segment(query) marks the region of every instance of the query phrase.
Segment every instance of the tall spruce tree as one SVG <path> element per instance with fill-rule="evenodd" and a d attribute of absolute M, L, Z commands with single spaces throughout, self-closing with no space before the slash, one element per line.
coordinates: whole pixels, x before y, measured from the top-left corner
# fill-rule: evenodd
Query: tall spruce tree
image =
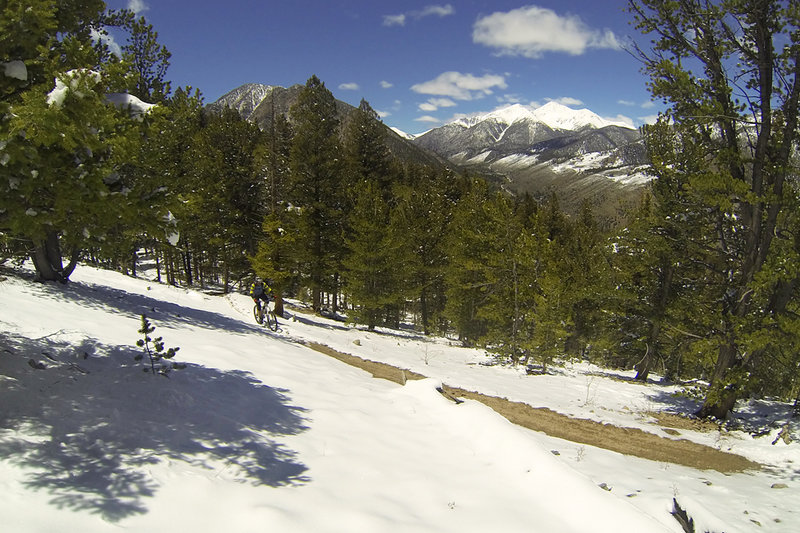
<path fill-rule="evenodd" d="M 494 208 L 493 202 L 498 200 L 490 194 L 486 182 L 481 180 L 473 180 L 470 185 L 470 189 L 460 200 L 454 210 L 446 245 L 449 260 L 445 274 L 446 292 L 445 316 L 456 330 L 460 341 L 466 346 L 472 346 L 487 334 L 487 319 L 481 316 L 480 311 L 485 304 L 492 286 L 492 281 L 486 268 L 490 258 L 500 253 L 497 245 L 500 241 L 497 234 L 500 229 L 496 224 L 497 218 L 490 215 Z"/>
<path fill-rule="evenodd" d="M 402 268 L 399 259 L 399 244 L 389 223 L 390 208 L 383 196 L 379 183 L 375 181 L 362 181 L 354 187 L 356 202 L 349 218 L 349 236 L 346 241 L 348 252 L 344 260 L 345 272 L 345 288 L 354 306 L 353 314 L 356 321 L 367 325 L 370 330 L 385 323 L 388 314 L 392 307 L 397 308 L 401 302 L 399 297 Z"/>
<path fill-rule="evenodd" d="M 445 303 L 445 274 L 448 263 L 446 243 L 455 204 L 459 200 L 455 190 L 457 178 L 449 172 L 423 167 L 411 166 L 405 170 L 406 180 L 394 189 L 396 206 L 392 211 L 391 226 L 402 241 L 396 266 L 403 269 L 404 284 L 409 300 L 416 302 L 416 309 L 423 331 L 426 335 L 436 331 L 444 332 L 446 328 L 443 318 Z"/>
<path fill-rule="evenodd" d="M 393 176 L 388 149 L 385 142 L 385 128 L 380 122 L 377 114 L 363 98 L 359 107 L 353 114 L 344 131 L 344 148 L 347 182 L 354 204 L 349 210 L 346 232 L 347 253 L 344 259 L 345 288 L 355 308 L 353 317 L 367 325 L 370 330 L 383 323 L 392 312 L 397 315 L 401 300 L 399 296 L 401 277 L 399 252 L 400 248 L 390 221 Z"/>
<path fill-rule="evenodd" d="M 288 195 L 290 201 L 299 211 L 297 248 L 293 254 L 301 265 L 305 283 L 312 293 L 312 305 L 315 311 L 321 311 L 323 292 L 337 292 L 337 280 L 343 254 L 344 192 L 342 185 L 342 175 L 341 144 L 339 138 L 339 123 L 334 97 L 319 78 L 312 76 L 306 83 L 290 113 L 294 133 L 290 156 L 291 181 Z"/>
<path fill-rule="evenodd" d="M 668 217 L 683 221 L 681 238 L 689 243 L 690 251 L 705 268 L 697 284 L 704 287 L 710 313 L 701 319 L 711 327 L 712 335 L 694 346 L 714 363 L 709 369 L 710 384 L 699 416 L 725 418 L 738 400 L 759 387 L 759 376 L 769 375 L 771 362 L 781 355 L 783 343 L 795 344 L 800 331 L 793 317 L 800 277 L 800 264 L 794 260 L 797 248 L 795 241 L 797 190 L 794 184 L 800 94 L 800 10 L 795 2 L 760 0 L 690 0 L 679 2 L 636 0 L 629 3 L 638 28 L 651 38 L 651 47 L 639 50 L 653 96 L 669 103 L 663 121 L 673 124 L 666 132 L 667 139 L 651 143 L 654 175 L 680 181 L 678 199 Z M 681 149 L 687 149 L 698 157 L 688 164 Z M 690 234 L 688 227 L 701 230 Z"/>

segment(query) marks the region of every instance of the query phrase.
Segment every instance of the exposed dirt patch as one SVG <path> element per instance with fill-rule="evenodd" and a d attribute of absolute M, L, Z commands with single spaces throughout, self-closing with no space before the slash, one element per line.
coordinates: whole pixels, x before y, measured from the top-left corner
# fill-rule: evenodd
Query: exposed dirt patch
<path fill-rule="evenodd" d="M 709 431 L 717 431 L 721 428 L 719 424 L 711 421 L 685 417 L 671 413 L 664 413 L 652 412 L 647 414 L 655 418 L 659 425 L 680 430 Z"/>
<path fill-rule="evenodd" d="M 374 377 L 388 380 L 400 384 L 404 384 L 409 380 L 417 380 L 424 379 L 427 377 L 409 370 L 405 370 L 383 363 L 366 360 L 358 357 L 340 352 L 325 345 L 311 342 L 306 345 L 314 350 L 371 373 Z"/>
<path fill-rule="evenodd" d="M 668 439 L 633 428 L 624 428 L 589 420 L 572 418 L 545 408 L 535 408 L 529 405 L 458 388 L 444 385 L 444 394 L 449 397 L 476 400 L 488 406 L 517 425 L 570 441 L 594 446 L 655 461 L 673 463 L 700 469 L 714 470 L 724 473 L 731 473 L 759 469 L 761 465 L 740 456 L 688 441 Z M 425 379 L 423 375 L 386 364 L 367 360 L 337 351 L 327 346 L 309 342 L 309 347 L 317 351 L 369 372 L 375 377 L 403 384 L 408 380 Z M 676 422 L 667 417 L 670 422 L 662 425 L 673 426 Z"/>

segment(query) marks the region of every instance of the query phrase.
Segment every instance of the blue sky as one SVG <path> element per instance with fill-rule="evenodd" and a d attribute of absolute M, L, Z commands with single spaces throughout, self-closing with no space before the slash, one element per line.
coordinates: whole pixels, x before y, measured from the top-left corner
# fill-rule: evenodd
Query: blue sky
<path fill-rule="evenodd" d="M 416 134 L 465 115 L 489 111 L 513 103 L 540 105 L 554 100 L 574 108 L 587 108 L 602 116 L 639 126 L 659 111 L 650 100 L 638 61 L 624 49 L 631 37 L 641 40 L 624 10 L 626 0 L 516 0 L 456 0 L 448 2 L 357 0 L 106 0 L 110 8 L 127 7 L 146 17 L 172 54 L 168 76 L 174 87 L 189 85 L 200 89 L 207 104 L 244 83 L 292 86 L 316 74 L 337 98 L 357 106 L 363 97 L 380 113 L 385 124 Z"/>

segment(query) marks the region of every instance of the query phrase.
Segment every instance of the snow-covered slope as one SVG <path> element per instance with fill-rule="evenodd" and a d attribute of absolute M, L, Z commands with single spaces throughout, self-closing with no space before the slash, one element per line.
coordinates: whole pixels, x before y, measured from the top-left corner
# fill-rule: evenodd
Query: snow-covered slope
<path fill-rule="evenodd" d="M 617 209 L 619 202 L 634 200 L 640 188 L 651 179 L 643 170 L 647 163 L 646 152 L 640 132 L 624 124 L 604 119 L 587 109 L 575 110 L 554 102 L 536 108 L 518 104 L 507 106 L 489 113 L 465 117 L 415 137 L 414 143 L 445 158 L 455 165 L 466 167 L 472 172 L 489 176 L 507 190 L 542 195 L 557 193 L 566 209 L 575 210 L 586 199 L 608 215 Z"/>
<path fill-rule="evenodd" d="M 458 348 L 446 339 L 423 339 L 410 332 L 368 331 L 306 314 L 292 314 L 276 334 L 253 324 L 250 299 L 243 295 L 213 296 L 79 265 L 69 286 L 38 284 L 9 274 L 0 283 L 0 508 L 3 532 L 71 531 L 226 532 L 286 531 L 295 532 L 548 532 L 681 533 L 670 513 L 673 496 L 694 516 L 698 529 L 733 533 L 757 530 L 767 533 L 800 531 L 796 492 L 797 443 L 770 445 L 780 428 L 756 439 L 747 433 L 687 432 L 680 436 L 742 453 L 770 465 L 768 471 L 729 475 L 638 459 L 520 429 L 474 400 L 455 405 L 434 390 L 442 381 L 571 414 L 662 432 L 651 420 L 651 412 L 676 407 L 672 387 L 635 385 L 601 369 L 572 364 L 548 376 L 528 376 L 524 370 L 495 365 L 483 351 Z M 134 359 L 140 314 L 145 312 L 168 347 L 179 346 L 178 359 L 190 365 L 167 379 L 147 374 Z M 310 340 L 369 359 L 382 360 L 422 373 L 432 378 L 402 386 L 380 380 L 301 345 Z M 788 417 L 790 407 L 755 401 L 742 412 L 773 408 L 772 417 Z"/>
<path fill-rule="evenodd" d="M 466 127 L 472 127 L 481 122 L 491 120 L 509 126 L 520 121 L 537 122 L 545 125 L 554 130 L 562 130 L 577 131 L 586 127 L 599 129 L 609 126 L 614 126 L 628 128 L 626 123 L 604 119 L 588 109 L 576 110 L 555 102 L 550 102 L 542 106 L 535 107 L 518 104 L 513 104 L 493 111 L 489 113 L 474 115 L 457 119 L 452 123 Z"/>

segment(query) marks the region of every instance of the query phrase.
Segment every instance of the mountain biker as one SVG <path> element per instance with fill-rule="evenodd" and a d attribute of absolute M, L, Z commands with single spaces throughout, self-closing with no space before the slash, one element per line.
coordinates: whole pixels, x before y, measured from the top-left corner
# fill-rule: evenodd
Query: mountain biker
<path fill-rule="evenodd" d="M 273 298 L 272 289 L 257 276 L 251 286 L 249 293 L 253 300 L 261 311 L 261 300 L 265 301 L 265 305 L 269 303 L 270 299 Z"/>

